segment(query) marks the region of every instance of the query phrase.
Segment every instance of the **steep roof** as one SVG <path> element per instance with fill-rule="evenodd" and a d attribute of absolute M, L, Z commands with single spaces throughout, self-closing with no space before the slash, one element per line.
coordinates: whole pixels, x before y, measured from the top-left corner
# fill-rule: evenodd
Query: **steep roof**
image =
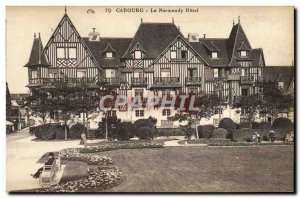
<path fill-rule="evenodd" d="M 199 42 L 191 42 L 191 44 L 198 53 L 208 62 L 210 66 L 218 67 L 235 66 L 239 66 L 238 60 L 244 60 L 253 61 L 250 63 L 254 66 L 258 66 L 260 62 L 260 58 L 263 57 L 263 51 L 261 48 L 257 49 L 252 49 L 250 44 L 242 27 L 240 22 L 232 27 L 231 34 L 230 32 L 229 38 L 203 38 L 199 39 Z M 247 51 L 248 55 L 245 57 L 240 57 L 240 51 Z M 218 58 L 211 58 L 211 52 L 218 52 Z"/>
<path fill-rule="evenodd" d="M 265 79 L 265 80 L 273 82 L 284 82 L 284 87 L 285 91 L 289 86 L 292 81 L 293 81 L 295 73 L 294 66 L 265 66 L 263 70 L 263 75 Z"/>
<path fill-rule="evenodd" d="M 23 67 L 30 67 L 34 66 L 39 67 L 46 66 L 50 66 L 50 64 L 47 60 L 45 54 L 41 51 L 43 51 L 43 47 L 42 42 L 40 36 L 37 39 L 34 35 L 34 40 L 32 48 L 30 55 L 30 57 L 28 63 Z"/>
<path fill-rule="evenodd" d="M 83 39 L 86 44 L 94 56 L 99 65 L 100 65 L 105 68 L 106 67 L 117 67 L 122 65 L 121 60 L 122 55 L 125 53 L 132 39 L 133 38 L 108 38 L 102 37 L 101 36 L 100 41 L 89 41 L 89 38 L 85 37 Z M 111 52 L 115 53 L 113 58 L 106 58 L 105 56 L 105 52 Z"/>
<path fill-rule="evenodd" d="M 178 28 L 172 23 L 141 23 L 128 48 L 122 58 L 132 58 L 131 54 L 132 50 L 137 46 L 135 45 L 140 45 L 145 51 L 145 58 L 153 59 L 158 57 L 162 51 L 166 49 L 168 46 L 177 36 L 182 35 Z"/>
<path fill-rule="evenodd" d="M 228 63 L 228 58 L 226 44 L 227 39 L 224 39 L 207 38 L 203 39 L 200 39 L 199 42 L 190 42 L 190 43 L 192 46 L 197 52 L 197 53 L 201 55 L 201 56 L 209 65 L 214 66 L 226 66 Z M 218 53 L 218 58 L 211 58 L 211 52 L 214 52 L 212 51 L 217 51 Z"/>
<path fill-rule="evenodd" d="M 250 43 L 247 38 L 245 33 L 241 25 L 241 23 L 236 23 L 238 24 L 234 25 L 232 29 L 228 40 L 227 41 L 227 48 L 229 61 L 229 66 L 233 66 L 237 65 L 237 60 L 241 58 L 242 58 L 239 52 L 242 48 L 250 50 L 252 49 Z"/>

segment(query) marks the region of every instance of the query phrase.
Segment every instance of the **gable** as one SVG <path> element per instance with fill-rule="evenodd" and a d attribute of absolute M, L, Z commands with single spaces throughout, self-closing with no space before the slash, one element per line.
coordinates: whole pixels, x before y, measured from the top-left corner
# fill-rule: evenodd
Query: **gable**
<path fill-rule="evenodd" d="M 68 16 L 65 14 L 55 30 L 53 34 L 45 47 L 44 52 L 52 66 L 50 67 L 96 67 L 100 68 L 94 57 L 72 23 Z"/>
<path fill-rule="evenodd" d="M 173 64 L 179 63 L 177 64 L 184 63 L 202 63 L 204 62 L 199 56 L 189 43 L 184 40 L 180 35 L 178 38 L 173 41 L 153 63 L 175 63 Z M 179 56 L 181 56 L 182 51 L 186 51 L 187 55 L 187 56 L 186 60 Z M 176 52 L 177 56 L 175 59 L 171 57 L 171 52 Z"/>

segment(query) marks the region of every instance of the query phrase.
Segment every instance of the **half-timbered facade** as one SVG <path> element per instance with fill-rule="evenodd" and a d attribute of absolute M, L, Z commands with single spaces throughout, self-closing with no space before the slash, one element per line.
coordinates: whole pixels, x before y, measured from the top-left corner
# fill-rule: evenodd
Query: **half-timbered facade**
<path fill-rule="evenodd" d="M 32 50 L 29 61 L 25 66 L 28 67 L 29 82 L 28 86 L 33 93 L 35 89 L 48 87 L 54 82 L 63 79 L 71 83 L 84 81 L 90 84 L 92 89 L 96 91 L 108 87 L 115 90 L 118 94 L 125 95 L 130 99 L 136 96 L 143 98 L 151 96 L 170 96 L 180 94 L 208 94 L 217 93 L 224 101 L 217 115 L 208 121 L 216 123 L 223 117 L 231 117 L 238 122 L 239 116 L 234 110 L 230 108 L 230 104 L 238 97 L 259 93 L 257 83 L 263 76 L 264 59 L 262 49 L 253 49 L 250 44 L 240 23 L 234 25 L 228 38 L 198 38 L 196 34 L 189 34 L 186 39 L 174 23 L 141 23 L 133 38 L 126 38 L 102 37 L 94 28 L 87 37 L 82 37 L 76 29 L 67 14 L 65 14 L 52 35 L 45 47 L 42 46 L 40 36 L 35 36 Z M 176 110 L 169 108 L 164 109 L 158 108 L 147 110 L 143 108 L 136 108 L 130 109 L 125 105 L 123 108 L 106 110 L 111 114 L 115 114 L 123 120 L 134 121 L 141 118 L 155 117 L 158 119 L 157 126 L 171 125 L 167 117 L 175 114 Z"/>

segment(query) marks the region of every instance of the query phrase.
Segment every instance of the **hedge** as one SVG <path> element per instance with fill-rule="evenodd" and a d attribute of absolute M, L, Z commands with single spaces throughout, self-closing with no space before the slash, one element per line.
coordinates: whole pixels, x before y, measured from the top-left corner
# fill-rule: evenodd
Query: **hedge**
<path fill-rule="evenodd" d="M 61 137 L 62 132 L 64 134 L 64 127 L 58 124 L 43 124 L 45 125 L 40 125 L 35 127 L 34 129 L 35 135 L 38 139 L 47 140 L 55 139 L 57 137 Z M 63 136 L 64 139 L 64 135 Z"/>
<path fill-rule="evenodd" d="M 212 138 L 221 138 L 226 139 L 226 138 L 228 135 L 228 133 L 226 129 L 220 128 L 218 128 L 214 130 L 212 134 Z"/>
<path fill-rule="evenodd" d="M 233 141 L 249 141 L 255 133 L 256 132 L 262 137 L 264 141 L 267 141 L 268 139 L 270 130 L 264 129 L 251 129 L 247 128 L 249 129 L 238 129 L 233 131 Z M 290 131 L 283 129 L 271 129 L 275 132 L 275 136 L 276 140 L 284 140 L 286 136 Z"/>
<path fill-rule="evenodd" d="M 118 123 L 117 127 L 114 129 L 112 137 L 114 139 L 116 139 L 120 141 L 126 141 L 132 138 L 136 135 L 136 129 L 134 125 L 130 122 L 121 122 L 123 123 Z"/>
<path fill-rule="evenodd" d="M 232 139 L 232 131 L 236 129 L 236 126 L 233 120 L 229 118 L 223 118 L 220 122 L 219 124 L 219 128 L 223 128 L 223 129 L 227 130 L 228 133 L 227 138 Z"/>
<path fill-rule="evenodd" d="M 156 136 L 168 136 L 166 137 L 173 136 L 186 136 L 186 130 L 182 127 L 178 128 L 175 128 L 177 129 L 171 128 L 159 128 L 155 129 L 155 132 Z"/>
<path fill-rule="evenodd" d="M 152 128 L 146 127 L 142 127 L 138 130 L 140 130 L 140 137 L 138 137 L 142 140 L 149 140 L 153 139 L 153 133 Z"/>
<path fill-rule="evenodd" d="M 291 121 L 289 119 L 285 118 L 276 118 L 273 123 L 272 125 L 272 129 L 276 129 L 278 128 L 282 129 L 293 130 L 293 125 Z"/>
<path fill-rule="evenodd" d="M 213 130 L 214 132 L 215 126 L 213 125 L 201 125 L 203 126 L 198 126 L 198 130 L 199 138 L 211 138 L 212 136 Z"/>
<path fill-rule="evenodd" d="M 86 127 L 83 125 L 78 123 L 72 126 L 71 127 L 69 131 L 69 135 L 71 139 L 79 139 L 81 138 L 81 134 L 85 132 L 86 131 Z"/>

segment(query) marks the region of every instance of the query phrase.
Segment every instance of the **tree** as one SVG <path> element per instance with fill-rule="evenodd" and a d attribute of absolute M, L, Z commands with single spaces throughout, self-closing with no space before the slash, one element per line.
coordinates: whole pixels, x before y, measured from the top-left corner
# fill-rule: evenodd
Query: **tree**
<path fill-rule="evenodd" d="M 268 81 L 269 82 L 264 82 L 262 86 L 263 88 L 263 102 L 260 110 L 260 114 L 263 116 L 270 115 L 272 119 L 273 120 L 277 117 L 278 113 L 283 110 L 289 109 L 294 106 L 294 99 L 293 95 L 285 94 L 282 90 L 278 89 L 277 83 Z"/>
<path fill-rule="evenodd" d="M 216 108 L 220 106 L 220 102 L 221 102 L 220 98 L 216 95 L 208 95 L 198 96 L 192 95 L 190 94 L 186 99 L 184 103 L 184 108 L 182 109 L 178 109 L 178 113 L 173 116 L 174 117 L 169 117 L 169 120 L 182 122 L 183 121 L 187 121 L 191 124 L 195 124 L 196 139 L 199 139 L 198 128 L 197 122 L 199 121 L 203 118 L 210 118 L 213 114 L 214 116 Z M 175 106 L 177 107 L 175 108 L 180 108 L 180 102 L 176 102 Z M 179 96 L 176 100 L 176 101 L 180 101 L 180 100 Z M 192 103 L 194 108 L 190 108 Z"/>
<path fill-rule="evenodd" d="M 252 122 L 254 119 L 254 117 L 261 109 L 263 102 L 262 98 L 260 94 L 256 94 L 254 95 L 246 96 L 242 96 L 236 99 L 233 106 L 235 108 L 241 108 L 242 110 L 241 115 L 245 116 L 247 119 L 250 125 L 250 128 L 252 128 Z"/>
<path fill-rule="evenodd" d="M 75 82 L 70 82 L 66 77 L 53 82 L 49 88 L 46 87 L 35 91 L 32 96 L 27 98 L 27 103 L 34 111 L 37 115 L 42 114 L 44 120 L 47 113 L 55 112 L 59 112 L 59 119 L 64 120 L 65 130 L 65 137 L 67 140 L 67 122 L 70 118 L 71 114 L 84 113 L 85 116 L 89 111 L 94 110 L 98 107 L 99 95 L 96 90 L 90 89 L 89 85 L 85 79 L 79 79 Z M 84 115 L 83 119 L 84 125 L 85 127 L 86 118 Z"/>

